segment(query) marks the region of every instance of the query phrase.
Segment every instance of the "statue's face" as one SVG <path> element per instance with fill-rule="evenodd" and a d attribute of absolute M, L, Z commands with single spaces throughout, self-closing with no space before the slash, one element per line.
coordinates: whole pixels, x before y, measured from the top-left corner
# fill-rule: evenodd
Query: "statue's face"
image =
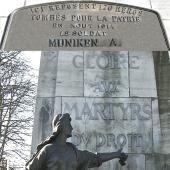
<path fill-rule="evenodd" d="M 65 120 L 63 127 L 62 128 L 63 132 L 67 137 L 71 137 L 72 135 L 72 130 L 73 130 L 70 120 L 66 121 Z"/>

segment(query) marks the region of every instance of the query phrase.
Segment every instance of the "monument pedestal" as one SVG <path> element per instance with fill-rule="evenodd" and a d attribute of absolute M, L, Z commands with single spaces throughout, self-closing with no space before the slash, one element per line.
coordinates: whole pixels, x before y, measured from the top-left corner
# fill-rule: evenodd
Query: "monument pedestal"
<path fill-rule="evenodd" d="M 37 99 L 32 146 L 32 152 L 34 152 L 37 145 L 49 135 L 51 131 L 51 122 L 55 114 L 64 113 L 70 113 L 72 118 L 73 134 L 71 141 L 80 149 L 85 149 L 94 152 L 109 152 L 117 150 L 122 147 L 124 152 L 128 153 L 129 157 L 126 165 L 123 169 L 140 170 L 158 170 L 169 166 L 167 153 L 170 151 L 165 152 L 165 143 L 166 137 L 161 136 L 162 130 L 167 131 L 169 129 L 163 126 L 163 121 L 165 124 L 165 115 L 160 115 L 161 111 L 159 93 L 159 82 L 157 73 L 159 62 L 155 63 L 156 59 L 156 54 L 149 52 L 133 52 L 123 51 L 119 52 L 95 51 L 59 51 L 57 52 L 42 52 L 39 79 Z M 121 167 L 116 159 L 103 164 L 99 169 L 105 169 L 109 170 L 114 169 L 119 170 Z"/>

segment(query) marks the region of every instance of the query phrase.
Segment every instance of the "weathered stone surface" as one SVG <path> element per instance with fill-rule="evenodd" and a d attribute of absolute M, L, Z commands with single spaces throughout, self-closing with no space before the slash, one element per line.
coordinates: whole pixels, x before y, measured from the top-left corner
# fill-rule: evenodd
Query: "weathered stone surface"
<path fill-rule="evenodd" d="M 123 166 L 123 170 L 145 170 L 145 155 L 143 154 L 129 154 L 129 156 L 127 162 L 127 166 L 126 164 L 125 169 Z M 121 170 L 121 168 L 119 169 Z M 115 170 L 117 170 L 116 168 Z"/>
<path fill-rule="evenodd" d="M 72 121 L 74 132 L 72 141 L 82 149 L 89 149 L 97 152 L 114 150 L 119 148 L 124 147 L 125 152 L 132 153 L 142 153 L 140 152 L 150 153 L 152 150 L 152 129 L 151 100 L 146 98 L 141 99 L 137 98 L 128 99 L 126 98 L 119 98 L 115 99 L 105 98 L 82 98 L 62 97 L 62 109 L 63 113 L 68 112 L 72 115 Z"/>
<path fill-rule="evenodd" d="M 170 100 L 161 100 L 159 101 L 160 111 L 160 116 L 161 130 L 162 134 L 161 135 L 161 139 L 162 153 L 169 154 L 170 154 L 170 149 L 169 151 L 170 145 Z"/>
<path fill-rule="evenodd" d="M 83 96 L 83 51 L 59 51 L 58 54 L 57 62 L 56 67 L 57 67 L 56 76 L 56 86 L 55 95 L 58 96 Z"/>
<path fill-rule="evenodd" d="M 35 152 L 37 146 L 40 142 L 41 141 L 45 140 L 49 135 L 52 131 L 52 123 L 51 125 L 54 115 L 54 109 L 60 113 L 61 113 L 61 98 L 37 98 L 36 106 L 36 110 L 34 111 L 38 114 L 35 114 L 34 119 L 33 135 L 32 140 L 32 147 L 31 149 L 32 153 Z M 55 103 L 55 108 L 54 106 Z M 56 108 L 57 105 L 57 110 Z"/>
<path fill-rule="evenodd" d="M 165 51 L 169 49 L 169 45 L 167 42 L 167 38 L 164 33 L 164 28 L 161 23 L 159 15 L 153 11 L 143 8 L 107 2 L 75 2 L 63 1 L 61 2 L 53 2 L 44 4 L 40 4 L 16 10 L 13 14 L 10 15 L 10 21 L 5 32 L 4 39 L 1 46 L 2 50 L 45 50 L 49 51 L 62 50 L 84 50 L 84 48 L 88 50 L 99 50 L 103 49 L 107 51 L 140 50 L 153 51 L 160 50 Z M 86 24 L 86 27 L 82 26 L 82 22 Z M 69 10 L 69 13 L 64 11 Z"/>
<path fill-rule="evenodd" d="M 130 70 L 130 95 L 131 97 L 135 96 L 142 97 L 157 97 L 156 83 L 155 79 L 155 75 L 153 59 L 152 52 L 129 52 Z"/>
<path fill-rule="evenodd" d="M 119 163 L 118 160 L 119 159 L 112 160 L 108 162 L 102 164 L 102 166 L 98 168 L 94 168 L 91 170 L 145 170 L 145 155 L 143 154 L 128 154 L 128 157 L 126 165 L 122 167 Z"/>
<path fill-rule="evenodd" d="M 108 152 L 115 151 L 123 146 L 123 151 L 129 154 L 127 165 L 124 168 L 119 165 L 118 160 L 110 161 L 104 164 L 99 168 L 95 168 L 92 170 L 109 170 L 113 169 L 118 170 L 169 170 L 167 164 L 166 157 L 157 157 L 163 153 L 169 153 L 169 130 L 169 99 L 167 99 L 168 94 L 159 92 L 165 84 L 168 89 L 166 80 L 160 87 L 158 75 L 160 68 L 155 73 L 154 66 L 157 62 L 154 52 L 154 61 L 152 53 L 146 52 L 112 52 L 90 51 L 61 51 L 52 55 L 55 62 L 52 65 L 51 71 L 56 69 L 56 74 L 49 72 L 50 78 L 55 77 L 55 83 L 46 87 L 42 83 L 43 90 L 46 91 L 53 88 L 53 96 L 60 96 L 53 99 L 53 109 L 54 114 L 70 112 L 72 118 L 73 132 L 72 138 L 68 140 L 76 145 L 80 149 L 86 149 L 93 152 Z M 117 93 L 110 93 L 99 92 L 100 88 L 93 87 L 95 82 L 114 81 L 118 78 L 122 82 L 122 86 L 117 86 L 119 90 Z M 34 134 L 39 133 L 39 138 L 33 143 L 40 142 L 47 131 L 42 133 L 43 129 L 40 122 L 43 116 L 37 117 L 39 129 Z M 118 57 L 119 60 L 115 60 L 111 64 L 106 60 L 108 56 L 114 57 Z M 42 109 L 42 101 L 41 101 L 36 112 L 39 114 Z M 157 166 L 159 158 L 166 163 Z M 162 100 L 157 97 L 156 80 L 157 80 L 158 93 Z M 144 160 L 147 154 L 147 162 Z M 37 144 L 36 143 L 33 147 L 34 150 Z M 156 153 L 159 155 L 150 155 Z M 161 54 L 156 52 L 158 56 Z M 157 69 L 157 65 L 155 65 L 155 69 Z M 105 87 L 110 87 L 105 84 Z M 43 69 L 46 68 L 44 64 Z M 156 73 L 157 78 L 154 77 Z M 163 167 L 165 169 L 159 169 Z M 165 76 L 165 74 L 160 75 Z"/>
<path fill-rule="evenodd" d="M 39 79 L 38 83 L 37 96 L 40 97 L 53 97 L 55 96 L 56 82 L 57 64 L 57 52 L 42 52 L 41 60 L 40 65 Z"/>
<path fill-rule="evenodd" d="M 169 55 L 167 51 L 163 51 L 159 52 L 154 52 L 153 55 L 154 53 L 154 58 L 155 70 L 157 86 L 158 96 L 159 99 L 170 99 L 170 74 L 169 76 L 170 68 L 170 59 Z"/>
<path fill-rule="evenodd" d="M 128 53 L 126 52 L 106 52 L 96 51 L 88 52 L 90 51 L 85 51 L 84 62 L 85 67 L 84 72 L 84 94 L 85 96 L 98 97 L 96 96 L 103 97 L 129 97 L 129 87 L 128 66 Z"/>
<path fill-rule="evenodd" d="M 160 120 L 159 109 L 158 100 L 156 99 L 152 99 L 152 116 L 153 126 L 152 124 L 153 128 L 153 152 L 157 153 L 161 153 L 161 129 Z"/>
<path fill-rule="evenodd" d="M 58 114 L 61 114 L 62 110 L 62 99 L 61 101 L 62 97 L 55 97 L 54 108 L 54 116 Z"/>
<path fill-rule="evenodd" d="M 170 155 L 158 154 L 149 154 L 147 155 L 146 156 L 146 170 L 169 170 L 170 168 Z"/>

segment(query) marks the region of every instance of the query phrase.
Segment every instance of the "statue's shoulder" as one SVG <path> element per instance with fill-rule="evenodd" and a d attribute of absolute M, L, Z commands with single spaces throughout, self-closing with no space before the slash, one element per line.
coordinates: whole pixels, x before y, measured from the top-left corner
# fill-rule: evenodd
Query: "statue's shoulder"
<path fill-rule="evenodd" d="M 76 146 L 72 143 L 70 142 L 66 142 L 68 146 L 72 147 L 73 149 L 77 150 Z"/>
<path fill-rule="evenodd" d="M 46 152 L 52 149 L 53 148 L 53 144 L 51 143 L 49 144 L 47 144 L 40 149 L 39 150 L 40 154 L 42 152 Z"/>
<path fill-rule="evenodd" d="M 77 160 L 78 158 L 78 150 L 74 144 L 69 142 L 67 142 L 67 145 L 71 147 L 72 147 L 72 148 L 74 151 L 76 155 Z"/>

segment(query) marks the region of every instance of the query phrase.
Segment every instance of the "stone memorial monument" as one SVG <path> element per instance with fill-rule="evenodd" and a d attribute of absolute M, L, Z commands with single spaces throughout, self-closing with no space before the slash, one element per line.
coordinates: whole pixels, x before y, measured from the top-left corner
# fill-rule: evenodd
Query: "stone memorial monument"
<path fill-rule="evenodd" d="M 100 170 L 170 170 L 170 132 L 169 128 L 170 102 L 170 78 L 168 74 L 170 70 L 170 62 L 167 50 L 170 49 L 160 16 L 157 12 L 148 9 L 121 4 L 108 2 L 70 1 L 63 1 L 36 5 L 19 9 L 9 16 L 1 45 L 1 49 L 10 50 L 42 50 L 40 68 L 34 124 L 32 143 L 32 154 L 36 151 L 36 147 L 40 142 L 45 140 L 52 132 L 52 121 L 55 116 L 61 113 L 69 113 L 72 119 L 73 133 L 69 142 L 74 144 L 78 149 L 101 153 L 115 151 L 122 147 L 124 152 L 128 154 L 127 164 L 122 168 L 118 161 L 113 160 L 105 163 L 98 168 L 93 168 Z"/>
<path fill-rule="evenodd" d="M 51 122 L 56 113 L 70 113 L 72 118 L 73 133 L 70 142 L 74 143 L 76 147 L 82 150 L 88 150 L 92 152 L 108 152 L 115 151 L 120 148 L 124 148 L 123 151 L 128 154 L 127 164 L 123 169 L 138 170 L 168 170 L 169 166 L 169 143 L 168 116 L 170 113 L 168 110 L 169 97 L 170 95 L 168 74 L 169 64 L 167 52 L 147 52 L 141 51 L 137 52 L 125 51 L 118 52 L 112 51 L 60 51 L 56 52 L 42 52 L 39 79 L 37 99 L 32 146 L 32 151 L 34 153 L 39 142 L 44 140 L 51 132 Z M 102 164 L 98 169 L 117 170 L 122 170 L 120 165 L 117 161 L 113 160 Z"/>
<path fill-rule="evenodd" d="M 34 129 L 33 134 L 32 151 L 35 151 L 38 143 L 46 138 L 51 133 L 51 122 L 56 113 L 70 113 L 72 118 L 73 133 L 71 140 L 79 149 L 86 149 L 95 152 L 109 152 L 123 147 L 125 152 L 129 155 L 125 169 L 136 170 L 163 170 L 164 165 L 169 167 L 169 157 L 164 153 L 169 153 L 168 148 L 168 137 L 161 137 L 161 131 L 166 129 L 159 124 L 166 120 L 160 113 L 160 101 L 163 102 L 163 100 L 159 100 L 158 76 L 156 67 L 160 68 L 160 62 L 155 60 L 169 57 L 163 54 L 148 52 L 133 52 L 123 51 L 119 52 L 105 51 L 60 51 L 56 52 L 42 52 L 40 70 L 36 109 Z M 103 169 L 112 170 L 110 169 L 120 170 L 121 167 L 117 161 L 110 161 L 103 164 L 99 169 Z"/>
<path fill-rule="evenodd" d="M 47 139 L 37 147 L 37 151 L 29 161 L 27 162 L 26 167 L 27 170 L 86 170 L 89 168 L 98 167 L 102 165 L 102 163 L 113 159 L 117 158 L 121 159 L 119 161 L 122 166 L 124 166 L 128 156 L 126 154 L 122 153 L 122 148 L 117 151 L 118 152 L 99 153 L 95 154 L 91 152 L 78 150 L 72 143 L 67 143 L 67 138 L 71 137 L 72 135 L 72 131 L 73 129 L 71 125 L 71 119 L 70 114 L 66 113 L 64 114 L 59 114 L 54 118 L 53 123 L 53 134 Z"/>

